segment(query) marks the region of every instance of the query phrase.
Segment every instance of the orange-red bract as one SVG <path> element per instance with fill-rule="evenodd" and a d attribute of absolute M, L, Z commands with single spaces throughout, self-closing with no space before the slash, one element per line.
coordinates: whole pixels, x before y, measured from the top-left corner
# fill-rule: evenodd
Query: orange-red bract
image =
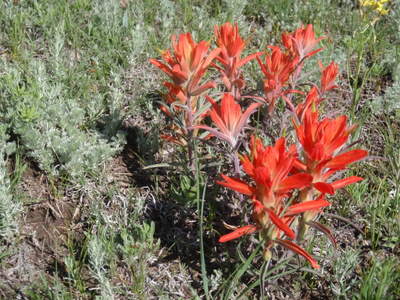
<path fill-rule="evenodd" d="M 209 44 L 205 41 L 201 41 L 198 43 L 194 42 L 189 32 L 184 34 L 180 34 L 178 38 L 176 36 L 172 36 L 172 42 L 173 54 L 171 54 L 169 50 L 163 51 L 161 54 L 165 63 L 159 61 L 155 59 L 150 59 L 150 62 L 163 71 L 171 78 L 176 85 L 181 85 L 185 83 L 188 95 L 194 95 L 199 94 L 198 89 L 200 89 L 199 83 L 210 64 L 220 52 L 219 48 L 212 50 L 209 54 Z"/>
<path fill-rule="evenodd" d="M 298 57 L 293 57 L 290 55 L 283 53 L 279 47 L 272 46 L 268 47 L 273 51 L 265 57 L 265 62 L 264 64 L 258 56 L 257 60 L 264 75 L 264 93 L 267 101 L 269 105 L 269 110 L 270 112 L 274 109 L 275 105 L 275 101 L 284 94 L 284 88 L 286 85 L 298 62 Z"/>
<path fill-rule="evenodd" d="M 287 148 L 285 139 L 281 138 L 272 146 L 264 146 L 259 138 L 252 137 L 250 146 L 251 154 L 242 156 L 242 165 L 244 170 L 253 180 L 255 184 L 248 184 L 241 180 L 222 175 L 223 181 L 217 181 L 219 184 L 246 195 L 251 196 L 253 207 L 253 219 L 257 225 L 247 225 L 219 238 L 219 242 L 226 242 L 231 240 L 256 231 L 260 231 L 270 247 L 273 243 L 270 242 L 276 241 L 306 258 L 312 263 L 313 267 L 317 266 L 315 260 L 302 248 L 291 242 L 281 239 L 281 235 L 284 234 L 291 239 L 295 239 L 295 233 L 290 227 L 294 219 L 294 215 L 310 210 L 316 210 L 330 204 L 325 200 L 317 201 L 306 205 L 300 204 L 287 207 L 288 205 L 285 201 L 294 189 L 301 189 L 310 186 L 313 178 L 308 174 L 304 173 L 290 174 L 297 155 L 296 150 L 294 146 Z M 288 214 L 282 215 L 285 208 L 288 208 Z"/>
<path fill-rule="evenodd" d="M 161 104 L 161 110 L 171 117 L 180 120 L 175 124 L 181 124 L 174 136 L 164 136 L 167 140 L 181 144 L 186 144 L 185 139 L 189 136 L 196 136 L 197 130 L 190 132 L 205 116 L 205 112 L 201 113 L 205 107 L 200 107 L 199 96 L 206 91 L 216 87 L 215 81 L 201 82 L 206 71 L 221 50 L 217 48 L 209 52 L 209 43 L 205 41 L 194 42 L 190 33 L 185 33 L 178 36 L 172 36 L 172 54 L 170 50 L 162 51 L 161 55 L 163 62 L 155 59 L 150 59 L 151 63 L 160 69 L 170 77 L 173 82 L 165 82 L 168 92 L 165 97 L 165 104 Z"/>
<path fill-rule="evenodd" d="M 364 158 L 368 155 L 367 151 L 358 149 L 340 153 L 340 151 L 347 141 L 350 135 L 354 130 L 355 126 L 347 126 L 347 116 L 340 116 L 335 119 L 324 118 L 320 122 L 318 112 L 309 108 L 306 112 L 302 123 L 296 129 L 297 137 L 303 148 L 304 156 L 303 162 L 298 161 L 295 167 L 301 170 L 306 170 L 313 178 L 314 187 L 323 193 L 332 193 L 337 189 L 362 179 L 359 177 L 350 177 L 332 184 L 327 182 L 330 177 L 339 170 L 343 170 L 350 164 Z M 304 168 L 300 167 L 302 163 Z"/>
<path fill-rule="evenodd" d="M 241 67 L 254 58 L 263 52 L 259 52 L 249 55 L 242 59 L 241 55 L 245 47 L 245 41 L 240 37 L 238 24 L 233 25 L 228 22 L 220 26 L 215 26 L 214 30 L 217 44 L 221 51 L 216 58 L 222 66 L 215 66 L 221 71 L 221 78 L 228 91 L 234 96 L 236 100 L 239 100 L 241 96 L 241 91 L 245 86 L 245 82 L 241 73 Z"/>
<path fill-rule="evenodd" d="M 228 241 L 241 237 L 241 236 L 253 233 L 256 231 L 257 231 L 257 227 L 253 225 L 247 225 L 237 229 L 230 233 L 220 237 L 219 240 L 220 243 L 228 242 Z"/>
<path fill-rule="evenodd" d="M 302 26 L 296 30 L 292 33 L 286 33 L 282 34 L 282 41 L 285 47 L 288 49 L 292 56 L 298 56 L 300 61 L 304 59 L 313 55 L 322 50 L 321 48 L 314 50 L 314 49 L 320 40 L 325 39 L 322 37 L 316 39 L 312 24 L 308 24 L 306 27 Z"/>
<path fill-rule="evenodd" d="M 208 131 L 212 134 L 221 139 L 224 140 L 230 144 L 233 149 L 236 146 L 240 135 L 249 117 L 262 104 L 256 103 L 251 104 L 243 113 L 240 105 L 236 102 L 231 94 L 225 92 L 219 106 L 210 96 L 205 96 L 212 105 L 212 107 L 209 114 L 213 122 L 219 130 L 203 125 L 196 126 L 196 128 L 200 128 Z"/>
<path fill-rule="evenodd" d="M 317 269 L 321 268 L 320 267 L 315 259 L 307 252 L 302 248 L 296 244 L 288 240 L 277 239 L 275 242 L 288 249 L 302 256 L 308 260 L 311 264 L 313 268 Z"/>
<path fill-rule="evenodd" d="M 339 71 L 339 67 L 338 66 L 335 62 L 331 62 L 326 68 L 323 68 L 322 64 L 320 64 L 320 67 L 322 71 L 321 78 L 321 86 L 320 90 L 321 94 L 323 94 L 328 91 L 337 87 L 335 84 L 335 81 Z"/>

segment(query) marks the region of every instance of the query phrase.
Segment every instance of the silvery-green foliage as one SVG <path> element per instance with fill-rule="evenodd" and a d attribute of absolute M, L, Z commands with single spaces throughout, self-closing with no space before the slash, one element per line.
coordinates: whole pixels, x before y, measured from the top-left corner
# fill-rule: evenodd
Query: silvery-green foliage
<path fill-rule="evenodd" d="M 114 295 L 111 284 L 109 278 L 109 271 L 107 267 L 109 264 L 109 258 L 106 257 L 109 253 L 109 249 L 105 249 L 104 239 L 103 239 L 95 235 L 90 238 L 88 247 L 91 266 L 91 270 L 95 277 L 98 281 L 100 285 L 100 291 L 101 299 L 114 299 Z"/>
<path fill-rule="evenodd" d="M 144 295 L 148 292 L 149 286 L 147 285 L 149 265 L 154 263 L 157 258 L 156 254 L 159 250 L 160 246 L 159 242 L 154 238 L 155 228 L 153 221 L 149 224 L 141 222 L 141 216 L 144 200 L 141 196 L 131 191 L 123 193 L 113 190 L 109 190 L 107 198 L 108 205 L 104 205 L 103 201 L 92 203 L 92 210 L 94 223 L 92 228 L 93 232 L 88 236 L 88 257 L 90 264 L 91 275 L 99 282 L 99 288 L 98 293 L 102 299 L 112 299 L 121 295 L 128 294 L 137 296 Z M 114 279 L 120 275 L 119 267 L 123 266 L 130 271 L 126 274 L 132 283 L 131 289 L 127 286 L 122 288 L 115 285 Z M 102 197 L 100 190 L 94 190 L 88 189 L 89 196 L 97 199 Z"/>
<path fill-rule="evenodd" d="M 400 81 L 395 81 L 392 86 L 390 86 L 385 90 L 384 95 L 376 97 L 369 102 L 371 107 L 374 112 L 384 112 L 395 113 L 398 115 L 400 112 Z"/>
<path fill-rule="evenodd" d="M 345 253 L 341 254 L 334 262 L 333 267 L 333 274 L 332 279 L 330 284 L 333 293 L 338 297 L 346 297 L 349 293 L 354 288 L 357 283 L 357 279 L 354 275 L 354 270 L 359 263 L 359 252 L 351 249 L 352 250 L 345 250 Z"/>
<path fill-rule="evenodd" d="M 0 123 L 0 239 L 4 238 L 9 240 L 16 232 L 18 228 L 18 224 L 17 217 L 19 213 L 22 209 L 20 202 L 16 200 L 12 193 L 12 189 L 10 180 L 6 164 L 7 162 L 7 156 L 13 153 L 15 149 L 15 144 L 7 142 L 8 138 L 9 138 L 6 132 L 7 127 L 3 124 Z"/>
<path fill-rule="evenodd" d="M 386 52 L 385 58 L 387 62 L 386 66 L 390 69 L 392 69 L 394 80 L 400 82 L 400 47 L 398 43 L 397 43 L 396 47 L 387 47 Z M 395 0 L 397 1 L 393 1 L 389 15 L 392 22 L 393 29 L 395 36 L 396 41 L 400 41 L 400 0 Z"/>
<path fill-rule="evenodd" d="M 41 169 L 46 171 L 55 176 L 65 174 L 74 178 L 82 175 L 88 172 L 94 172 L 100 163 L 111 157 L 119 149 L 119 145 L 118 141 L 110 142 L 104 139 L 97 133 L 93 131 L 89 132 L 84 132 L 78 128 L 71 126 L 60 127 L 47 121 L 41 120 L 34 125 L 29 124 L 20 127 L 15 131 L 19 134 L 24 145 L 28 150 L 29 155 L 37 161 Z M 74 111 L 71 111 L 66 114 L 67 117 L 74 117 Z M 60 109 L 64 108 L 61 105 Z"/>
<path fill-rule="evenodd" d="M 96 171 L 98 166 L 117 152 L 123 141 L 123 137 L 118 135 L 115 129 L 112 137 L 97 131 L 88 127 L 88 123 L 105 109 L 100 105 L 101 100 L 97 95 L 85 100 L 69 98 L 65 91 L 66 87 L 61 83 L 53 80 L 46 70 L 46 66 L 40 60 L 33 60 L 25 72 L 9 66 L 6 67 L 7 73 L 0 80 L 0 86 L 4 87 L 2 94 L 2 109 L 7 121 L 13 125 L 11 129 L 20 139 L 22 145 L 28 153 L 38 164 L 40 168 L 53 175 L 65 175 L 74 178 Z M 82 105 L 80 101 L 87 101 Z"/>

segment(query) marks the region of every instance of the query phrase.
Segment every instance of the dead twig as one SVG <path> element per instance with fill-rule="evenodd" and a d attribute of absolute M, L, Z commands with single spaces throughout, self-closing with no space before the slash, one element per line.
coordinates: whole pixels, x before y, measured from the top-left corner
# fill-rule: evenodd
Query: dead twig
<path fill-rule="evenodd" d="M 364 235 L 364 232 L 355 224 L 348 219 L 344 217 L 334 214 L 328 213 L 324 213 L 324 217 L 325 216 L 329 217 L 334 218 L 348 224 L 349 225 L 355 229 L 361 234 Z"/>

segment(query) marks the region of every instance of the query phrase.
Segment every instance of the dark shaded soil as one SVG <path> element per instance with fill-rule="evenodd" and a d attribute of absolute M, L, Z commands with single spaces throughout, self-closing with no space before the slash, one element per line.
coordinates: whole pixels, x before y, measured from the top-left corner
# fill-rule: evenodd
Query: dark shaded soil
<path fill-rule="evenodd" d="M 13 295 L 22 288 L 30 286 L 33 283 L 39 281 L 44 274 L 52 276 L 56 275 L 62 278 L 66 275 L 64 259 L 68 253 L 67 248 L 69 243 L 80 240 L 83 236 L 80 206 L 74 199 L 70 198 L 66 195 L 56 195 L 52 192 L 54 188 L 47 177 L 34 168 L 28 167 L 22 177 L 18 192 L 25 196 L 30 202 L 26 205 L 20 225 L 20 235 L 18 239 L 18 243 L 11 248 L 12 253 L 3 260 L 3 267 L 0 273 L 1 280 L 5 286 L 0 288 L 3 292 L 3 295 Z"/>

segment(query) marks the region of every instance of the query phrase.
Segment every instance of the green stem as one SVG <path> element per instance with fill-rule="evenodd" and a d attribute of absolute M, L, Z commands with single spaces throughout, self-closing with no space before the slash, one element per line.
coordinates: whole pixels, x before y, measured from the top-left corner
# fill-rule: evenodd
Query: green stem
<path fill-rule="evenodd" d="M 205 295 L 206 299 L 210 299 L 209 290 L 209 286 L 206 267 L 204 248 L 203 229 L 203 222 L 204 208 L 205 196 L 207 184 L 207 180 L 205 180 L 203 191 L 201 199 L 200 198 L 200 174 L 199 161 L 197 155 L 197 151 L 195 151 L 195 163 L 196 185 L 196 194 L 197 206 L 200 213 L 200 223 L 199 227 L 200 245 L 200 260 L 201 268 L 202 282 Z M 193 146 L 196 146 L 195 141 Z"/>
<path fill-rule="evenodd" d="M 265 278 L 266 272 L 269 267 L 271 260 L 267 260 L 269 261 L 264 261 L 264 262 L 261 269 L 260 276 L 260 291 L 261 299 L 265 299 L 264 295 L 265 287 Z"/>

